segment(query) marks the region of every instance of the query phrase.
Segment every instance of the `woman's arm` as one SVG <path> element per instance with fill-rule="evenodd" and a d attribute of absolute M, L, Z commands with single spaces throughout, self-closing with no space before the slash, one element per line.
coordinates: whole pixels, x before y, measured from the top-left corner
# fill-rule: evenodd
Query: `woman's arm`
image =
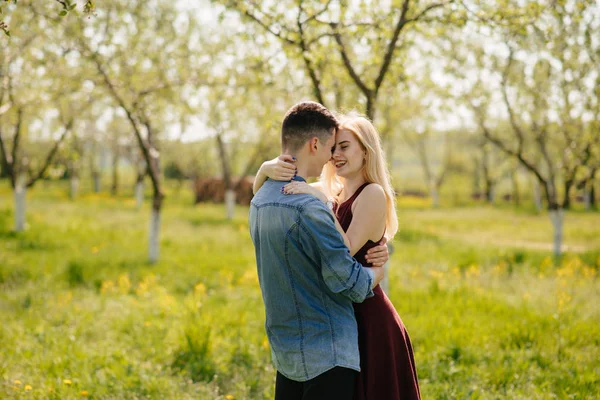
<path fill-rule="evenodd" d="M 295 174 L 296 170 L 296 166 L 294 164 L 295 158 L 289 155 L 282 155 L 272 160 L 263 162 L 256 175 L 253 186 L 253 194 L 257 194 L 256 193 L 268 178 L 282 181 L 291 180 Z"/>
<path fill-rule="evenodd" d="M 385 230 L 386 204 L 385 194 L 381 186 L 374 184 L 370 184 L 363 191 L 356 200 L 353 206 L 353 218 L 347 232 L 344 232 L 336 217 L 335 219 L 336 227 L 344 239 L 345 244 L 349 248 L 351 255 L 355 255 L 364 245 L 369 240 L 376 242 L 380 240 Z M 327 202 L 328 200 L 325 194 L 314 186 L 309 185 L 304 182 L 292 182 L 283 187 L 286 194 L 310 194 L 318 198 L 323 202 Z"/>
<path fill-rule="evenodd" d="M 352 211 L 353 217 L 346 234 L 350 243 L 349 249 L 353 255 L 359 250 L 370 240 L 377 243 L 385 233 L 387 207 L 385 193 L 380 185 L 376 184 L 370 184 L 363 190 L 354 202 Z"/>

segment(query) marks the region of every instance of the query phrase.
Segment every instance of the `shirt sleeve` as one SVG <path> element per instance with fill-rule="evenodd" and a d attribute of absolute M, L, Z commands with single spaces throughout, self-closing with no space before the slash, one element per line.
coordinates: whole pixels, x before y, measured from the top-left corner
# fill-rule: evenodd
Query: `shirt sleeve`
<path fill-rule="evenodd" d="M 321 273 L 326 285 L 331 291 L 345 296 L 355 303 L 360 303 L 374 295 L 371 288 L 374 277 L 373 271 L 363 266 L 350 255 L 350 251 L 346 246 L 341 235 L 336 228 L 333 216 L 323 203 L 317 200 L 305 205 L 302 214 L 300 224 L 303 241 L 307 247 L 307 251 L 321 267 Z"/>

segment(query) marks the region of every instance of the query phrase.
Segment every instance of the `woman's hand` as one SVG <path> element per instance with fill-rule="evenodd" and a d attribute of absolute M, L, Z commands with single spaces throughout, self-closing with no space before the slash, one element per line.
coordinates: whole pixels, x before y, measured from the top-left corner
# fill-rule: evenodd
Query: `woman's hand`
<path fill-rule="evenodd" d="M 316 197 L 325 203 L 328 200 L 324 193 L 318 189 L 302 181 L 292 181 L 284 186 L 282 190 L 284 194 L 308 194 L 312 195 Z"/>
<path fill-rule="evenodd" d="M 379 242 L 378 246 L 369 249 L 365 258 L 367 262 L 376 267 L 383 266 L 389 259 L 389 251 L 387 245 L 387 239 L 383 238 L 382 242 Z"/>
<path fill-rule="evenodd" d="M 297 170 L 295 164 L 295 158 L 289 155 L 280 155 L 280 156 L 272 160 L 264 162 L 260 168 L 259 172 L 263 174 L 267 177 L 274 180 L 281 181 L 288 181 L 292 179 L 296 174 Z"/>

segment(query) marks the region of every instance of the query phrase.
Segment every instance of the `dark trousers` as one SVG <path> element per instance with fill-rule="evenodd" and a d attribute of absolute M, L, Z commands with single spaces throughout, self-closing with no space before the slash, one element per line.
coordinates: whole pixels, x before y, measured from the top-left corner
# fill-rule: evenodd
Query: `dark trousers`
<path fill-rule="evenodd" d="M 335 367 L 314 378 L 304 382 L 299 382 L 288 379 L 277 371 L 276 381 L 275 400 L 352 400 L 355 386 L 355 381 L 358 375 L 358 371 L 341 367 Z"/>

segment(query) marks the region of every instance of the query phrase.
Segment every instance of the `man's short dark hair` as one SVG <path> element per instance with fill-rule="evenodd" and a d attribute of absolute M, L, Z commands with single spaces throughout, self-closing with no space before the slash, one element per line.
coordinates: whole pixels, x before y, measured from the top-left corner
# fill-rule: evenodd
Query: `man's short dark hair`
<path fill-rule="evenodd" d="M 288 110 L 283 120 L 281 133 L 283 149 L 294 151 L 300 149 L 307 141 L 316 136 L 323 144 L 327 141 L 333 132 L 338 126 L 338 122 L 334 115 L 324 106 L 316 102 L 307 101 L 296 104 Z"/>

